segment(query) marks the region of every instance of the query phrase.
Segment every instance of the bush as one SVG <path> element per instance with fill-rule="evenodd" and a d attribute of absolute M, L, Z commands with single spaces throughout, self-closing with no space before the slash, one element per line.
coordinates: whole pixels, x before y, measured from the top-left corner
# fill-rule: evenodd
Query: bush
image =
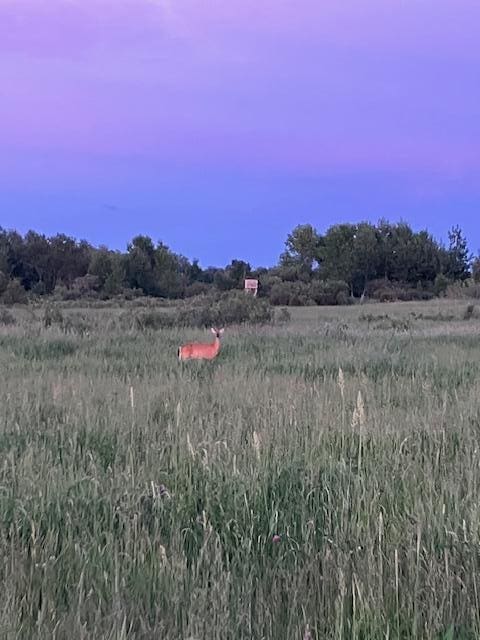
<path fill-rule="evenodd" d="M 84 314 L 80 313 L 68 314 L 63 320 L 61 327 L 62 326 L 64 333 L 70 333 L 77 334 L 82 336 L 88 333 L 91 329 L 91 325 L 87 318 Z"/>
<path fill-rule="evenodd" d="M 206 295 L 210 291 L 212 287 L 206 283 L 200 282 L 195 282 L 190 285 L 186 287 L 184 294 L 186 298 L 190 298 L 202 295 Z"/>
<path fill-rule="evenodd" d="M 6 309 L 2 308 L 4 309 L 0 309 L 0 325 L 3 326 L 11 326 L 16 324 L 16 320 L 14 316 Z"/>
<path fill-rule="evenodd" d="M 143 292 L 142 289 L 133 287 L 134 288 L 123 288 L 122 291 L 121 295 L 126 301 L 130 301 L 145 297 Z"/>
<path fill-rule="evenodd" d="M 433 290 L 435 295 L 439 297 L 441 296 L 445 296 L 450 282 L 449 278 L 443 274 L 438 274 L 435 279 Z"/>
<path fill-rule="evenodd" d="M 275 317 L 275 321 L 279 323 L 288 323 L 291 319 L 291 315 L 287 308 L 284 307 L 280 309 L 279 308 L 278 312 Z"/>
<path fill-rule="evenodd" d="M 310 283 L 300 282 L 276 282 L 272 287 L 270 293 L 270 302 L 277 306 L 297 306 L 324 305 L 345 305 L 350 303 L 349 289 L 347 283 L 343 281 L 326 280 L 328 281 L 316 280 Z"/>
<path fill-rule="evenodd" d="M 75 301 L 80 299 L 82 294 L 77 290 L 67 288 L 64 284 L 57 284 L 53 292 L 53 299 L 60 301 Z"/>
<path fill-rule="evenodd" d="M 431 300 L 434 296 L 434 292 L 424 288 L 421 284 L 415 288 L 405 283 L 399 282 L 393 282 L 386 279 L 379 279 L 368 283 L 366 289 L 367 296 L 375 300 L 382 302 L 427 300 Z"/>
<path fill-rule="evenodd" d="M 474 259 L 474 260 L 472 264 L 472 277 L 475 284 L 479 284 L 480 286 L 480 256 L 479 256 Z"/>
<path fill-rule="evenodd" d="M 62 326 L 64 321 L 63 315 L 61 311 L 58 307 L 51 304 L 47 304 L 44 309 L 43 320 L 44 327 L 46 328 L 50 327 L 55 324 Z"/>
<path fill-rule="evenodd" d="M 1 271 L 0 272 L 0 295 L 1 297 L 8 287 L 9 281 L 8 277 Z"/>
<path fill-rule="evenodd" d="M 177 325 L 182 326 L 191 326 L 202 327 L 215 326 L 219 327 L 234 324 L 262 324 L 272 322 L 274 313 L 268 302 L 257 298 L 242 291 L 232 291 L 215 298 L 206 297 L 181 309 L 177 315 Z"/>
<path fill-rule="evenodd" d="M 101 281 L 99 277 L 91 274 L 86 275 L 81 277 L 78 277 L 73 281 L 72 288 L 80 297 L 89 296 L 95 296 L 99 290 L 101 286 Z"/>
<path fill-rule="evenodd" d="M 149 311 L 143 311 L 133 316 L 136 328 L 143 331 L 146 330 L 158 330 L 164 328 L 173 327 L 176 323 L 174 314 L 163 311 L 147 310 Z"/>
<path fill-rule="evenodd" d="M 346 282 L 342 281 L 326 280 L 328 281 L 316 281 L 311 284 L 311 296 L 317 305 L 344 305 L 349 304 L 350 300 L 349 292 L 349 288 Z"/>
<path fill-rule="evenodd" d="M 27 304 L 28 300 L 27 294 L 25 290 L 18 279 L 10 280 L 2 296 L 1 301 L 5 304 L 9 305 L 18 304 Z"/>
<path fill-rule="evenodd" d="M 311 296 L 311 290 L 310 285 L 302 282 L 281 282 L 273 285 L 269 297 L 271 304 L 278 306 L 305 306 L 314 305 L 315 303 Z"/>
<path fill-rule="evenodd" d="M 214 296 L 202 296 L 188 301 L 181 306 L 161 311 L 152 309 L 138 312 L 132 315 L 131 311 L 123 313 L 120 317 L 120 325 L 125 329 L 135 329 L 143 331 L 179 327 L 221 327 L 234 324 L 261 324 L 273 322 L 274 309 L 264 300 L 260 300 L 242 291 L 237 291 Z"/>
<path fill-rule="evenodd" d="M 457 287 L 456 290 L 460 295 L 457 297 L 476 299 L 480 299 L 480 284 L 471 283 L 466 287 Z"/>
<path fill-rule="evenodd" d="M 42 281 L 38 281 L 31 287 L 30 292 L 34 296 L 43 296 L 47 294 L 47 290 L 44 282 Z"/>
<path fill-rule="evenodd" d="M 385 286 L 380 289 L 376 290 L 372 297 L 376 300 L 383 302 L 392 302 L 398 299 L 397 291 L 391 287 Z"/>
<path fill-rule="evenodd" d="M 266 273 L 259 279 L 259 283 L 258 296 L 264 298 L 270 298 L 271 291 L 274 285 L 282 283 L 282 279 L 278 276 L 270 273 Z"/>
<path fill-rule="evenodd" d="M 469 320 L 473 318 L 475 314 L 475 305 L 473 304 L 469 304 L 466 309 L 464 313 L 464 320 Z"/>

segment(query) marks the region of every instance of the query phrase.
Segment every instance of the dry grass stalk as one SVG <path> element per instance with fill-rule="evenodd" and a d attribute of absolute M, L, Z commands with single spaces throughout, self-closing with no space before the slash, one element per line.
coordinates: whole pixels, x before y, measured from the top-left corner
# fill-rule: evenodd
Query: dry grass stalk
<path fill-rule="evenodd" d="M 261 453 L 261 442 L 260 437 L 256 431 L 254 429 L 253 434 L 253 448 L 258 461 L 260 461 Z"/>

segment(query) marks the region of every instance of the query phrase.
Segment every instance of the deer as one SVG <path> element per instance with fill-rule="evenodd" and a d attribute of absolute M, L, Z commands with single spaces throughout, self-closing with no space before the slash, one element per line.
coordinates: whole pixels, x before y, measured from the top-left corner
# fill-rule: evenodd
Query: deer
<path fill-rule="evenodd" d="M 197 359 L 212 360 L 217 356 L 220 350 L 220 338 L 224 332 L 223 328 L 219 330 L 212 327 L 210 331 L 215 335 L 215 339 L 213 343 L 192 343 L 183 345 L 178 348 L 178 357 L 180 361 L 183 361 L 191 359 Z"/>

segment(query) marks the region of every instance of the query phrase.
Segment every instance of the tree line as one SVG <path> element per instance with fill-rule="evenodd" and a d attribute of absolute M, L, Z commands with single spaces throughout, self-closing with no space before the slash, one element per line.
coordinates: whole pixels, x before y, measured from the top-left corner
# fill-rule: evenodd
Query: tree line
<path fill-rule="evenodd" d="M 480 282 L 480 257 L 471 257 L 465 236 L 458 226 L 450 230 L 446 247 L 426 231 L 415 232 L 407 223 L 392 224 L 384 219 L 378 223 L 336 224 L 322 234 L 309 224 L 297 226 L 287 237 L 284 250 L 276 266 L 269 268 L 254 268 L 244 260 L 234 258 L 228 266 L 202 268 L 197 261 L 176 253 L 162 242 L 155 243 L 149 236 L 137 235 L 128 245 L 126 251 L 114 251 L 104 246 L 96 247 L 63 234 L 50 237 L 31 231 L 24 235 L 0 227 L 0 299 L 5 303 L 24 302 L 30 297 L 55 296 L 61 299 L 100 298 L 147 296 L 176 299 L 243 288 L 245 276 L 259 278 L 259 295 L 279 305 L 326 304 L 342 304 L 362 296 L 384 299 L 401 299 L 424 298 L 443 294 L 451 283 Z"/>

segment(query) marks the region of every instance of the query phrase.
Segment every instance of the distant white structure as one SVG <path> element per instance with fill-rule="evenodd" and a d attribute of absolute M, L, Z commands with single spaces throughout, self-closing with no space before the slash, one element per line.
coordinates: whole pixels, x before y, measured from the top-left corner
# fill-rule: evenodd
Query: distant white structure
<path fill-rule="evenodd" d="M 258 280 L 256 279 L 252 279 L 248 278 L 250 279 L 245 279 L 245 282 L 244 287 L 246 292 L 251 293 L 255 297 L 257 296 L 258 288 Z"/>

